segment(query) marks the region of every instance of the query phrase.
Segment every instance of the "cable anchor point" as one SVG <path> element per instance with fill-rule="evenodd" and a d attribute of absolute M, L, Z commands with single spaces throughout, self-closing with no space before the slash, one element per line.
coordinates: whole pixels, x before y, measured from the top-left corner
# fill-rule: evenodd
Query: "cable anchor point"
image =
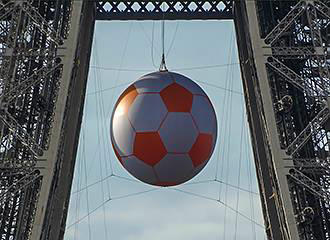
<path fill-rule="evenodd" d="M 162 54 L 162 58 L 159 70 L 160 72 L 164 72 L 168 71 L 167 66 L 166 68 L 165 56 L 166 55 Z"/>

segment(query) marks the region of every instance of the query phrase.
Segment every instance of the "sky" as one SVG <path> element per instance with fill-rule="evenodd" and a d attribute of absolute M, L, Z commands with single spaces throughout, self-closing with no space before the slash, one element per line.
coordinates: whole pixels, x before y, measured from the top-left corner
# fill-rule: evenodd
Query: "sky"
<path fill-rule="evenodd" d="M 248 127 L 246 118 L 233 21 L 165 21 L 165 45 L 166 61 L 168 69 L 185 75 L 199 84 L 208 95 L 215 107 L 218 123 L 218 136 L 216 148 L 208 164 L 198 175 L 188 182 L 180 186 L 167 188 L 155 187 L 140 182 L 125 171 L 116 158 L 112 149 L 109 130 L 111 113 L 118 97 L 129 85 L 140 77 L 159 68 L 161 52 L 161 22 L 143 21 L 100 21 L 96 23 L 82 126 L 73 183 L 65 236 L 65 240 L 89 240 L 93 239 L 104 240 L 169 240 L 213 240 L 217 239 L 228 240 L 265 239 L 264 229 Z"/>

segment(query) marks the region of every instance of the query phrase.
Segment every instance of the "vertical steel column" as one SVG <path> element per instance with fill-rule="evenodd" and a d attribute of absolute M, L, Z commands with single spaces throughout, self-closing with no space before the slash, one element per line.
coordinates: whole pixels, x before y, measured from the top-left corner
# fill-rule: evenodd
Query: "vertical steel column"
<path fill-rule="evenodd" d="M 49 149 L 44 153 L 43 157 L 47 161 L 39 161 L 36 167 L 41 169 L 40 171 L 43 178 L 36 214 L 32 231 L 31 239 L 42 239 L 53 240 L 63 239 L 67 214 L 77 149 L 83 109 L 90 57 L 94 27 L 95 19 L 95 15 L 94 2 L 85 0 L 87 1 L 73 1 L 72 12 L 69 35 L 63 44 L 63 48 L 60 53 L 64 67 L 57 102 Z"/>
<path fill-rule="evenodd" d="M 265 1 L 245 1 L 235 2 L 235 21 L 245 96 L 252 141 L 264 215 L 268 239 L 275 239 L 326 240 L 330 239 L 329 204 L 330 200 L 329 187 L 329 124 L 330 114 L 329 105 L 330 87 L 329 62 L 327 54 L 329 43 L 327 34 L 330 23 L 330 7 L 319 0 Z"/>
<path fill-rule="evenodd" d="M 266 50 L 262 39 L 259 32 L 259 26 L 255 1 L 237 1 L 234 7 L 235 14 L 234 16 L 236 28 L 239 53 L 248 119 L 250 127 L 257 174 L 266 229 L 268 239 L 279 240 L 298 240 L 299 237 L 292 205 L 290 198 L 290 193 L 286 175 L 288 170 L 284 168 L 282 159 L 286 156 L 284 151 L 280 147 L 272 98 L 270 94 L 270 88 L 266 68 Z"/>

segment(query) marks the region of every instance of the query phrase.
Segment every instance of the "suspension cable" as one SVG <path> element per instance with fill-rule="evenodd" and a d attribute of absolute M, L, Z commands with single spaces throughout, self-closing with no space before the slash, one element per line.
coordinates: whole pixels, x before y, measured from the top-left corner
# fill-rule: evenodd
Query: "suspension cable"
<path fill-rule="evenodd" d="M 160 66 L 159 71 L 168 71 L 166 66 L 165 57 L 165 12 L 164 5 L 165 7 L 165 2 L 162 3 L 162 8 L 163 18 L 161 24 L 161 33 L 162 49 L 162 57 Z"/>

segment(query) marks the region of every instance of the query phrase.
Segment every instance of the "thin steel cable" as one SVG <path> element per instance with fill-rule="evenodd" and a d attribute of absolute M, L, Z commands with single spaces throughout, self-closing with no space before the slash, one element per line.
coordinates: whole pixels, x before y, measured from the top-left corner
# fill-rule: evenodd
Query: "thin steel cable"
<path fill-rule="evenodd" d="M 221 201 L 218 201 L 227 208 L 226 209 L 228 208 L 229 209 L 236 213 L 242 217 L 248 220 L 252 223 L 259 227 L 262 227 L 260 228 L 265 229 L 265 226 L 264 225 L 257 222 L 251 218 L 240 212 L 236 210 L 230 206 L 225 203 Z"/>
<path fill-rule="evenodd" d="M 110 173 L 111 175 L 113 172 L 112 162 L 110 156 L 111 156 L 110 145 L 111 145 L 109 139 L 105 134 L 106 124 L 105 111 L 105 107 L 103 99 L 103 95 L 100 91 L 102 89 L 103 89 L 102 81 L 100 81 L 100 74 L 98 70 L 95 70 L 96 76 L 96 83 L 98 84 L 99 90 L 98 88 L 99 92 L 100 105 L 101 125 L 103 128 L 101 131 L 101 135 L 103 147 L 108 151 L 103 151 L 103 158 L 105 166 L 106 174 L 107 175 L 109 175 L 109 171 L 108 164 L 109 161 Z M 99 58 L 97 48 L 96 46 L 95 53 L 95 57 L 96 65 L 98 65 Z M 108 193 L 108 198 L 110 198 L 110 185 L 109 181 L 106 181 Z M 97 46 L 97 42 L 95 40 L 95 42 Z M 107 155 L 108 156 L 108 162 L 107 160 Z M 102 122 L 102 118 L 103 120 L 105 122 Z"/>
<path fill-rule="evenodd" d="M 231 144 L 230 144 L 232 133 L 231 135 L 232 121 L 232 113 L 233 109 L 232 107 L 233 97 L 232 99 L 233 94 L 230 92 L 228 92 L 228 99 L 229 103 L 227 109 L 226 119 L 225 122 L 227 136 L 225 133 L 226 146 L 225 149 L 223 153 L 223 159 L 227 159 L 226 160 L 225 182 L 228 182 L 229 174 L 230 176 L 231 169 L 229 166 L 229 161 Z M 231 67 L 229 68 L 228 69 L 228 80 L 229 88 L 232 89 L 233 85 L 233 72 Z M 224 219 L 223 217 L 224 224 L 223 239 L 226 239 L 227 223 L 227 208 L 225 208 Z M 230 62 L 232 61 L 233 49 L 232 38 L 233 40 L 233 32 L 231 33 L 230 52 Z M 224 199 L 224 203 L 227 204 L 228 194 L 228 187 L 226 184 L 225 188 Z M 221 201 L 220 197 L 219 196 L 219 201 Z"/>
<path fill-rule="evenodd" d="M 223 99 L 224 107 L 222 113 L 220 122 L 223 123 L 224 123 L 224 119 L 226 115 L 227 116 L 225 113 L 226 111 L 226 107 L 228 110 L 228 103 L 227 105 L 228 97 L 227 99 L 228 92 L 226 91 L 224 95 L 224 101 Z M 221 159 L 221 155 L 222 153 L 219 148 L 216 166 L 215 179 L 218 179 L 219 167 L 219 163 Z M 227 68 L 226 73 L 225 81 L 225 85 L 224 89 L 228 89 L 229 91 L 228 84 L 229 80 L 228 76 L 229 68 Z M 224 124 L 222 124 L 219 130 L 219 136 L 221 136 L 223 132 L 225 132 L 226 129 Z M 219 142 L 218 146 L 225 146 L 225 138 L 219 138 Z M 223 174 L 223 169 L 224 163 L 222 160 L 220 165 L 221 169 L 220 176 L 224 175 Z M 230 52 L 229 50 L 228 59 L 228 63 L 232 62 L 231 61 Z M 220 201 L 221 190 L 221 186 L 219 186 L 219 199 Z M 223 144 L 221 144 L 221 140 L 223 140 Z M 232 41 L 230 39 L 230 45 Z M 208 84 L 207 84 L 207 85 L 211 86 Z"/>
<path fill-rule="evenodd" d="M 244 95 L 240 92 L 230 89 L 213 84 L 207 83 L 208 82 L 198 81 L 199 80 L 195 81 L 201 84 L 205 84 L 205 85 L 219 89 L 233 93 L 238 95 L 242 96 Z M 126 86 L 132 83 L 131 81 L 113 87 L 105 88 L 98 91 L 95 91 L 87 93 L 87 95 L 93 95 L 98 93 L 101 92 L 111 91 L 117 88 L 124 86 Z"/>
<path fill-rule="evenodd" d="M 219 152 L 217 164 L 219 163 L 219 161 L 225 157 L 225 147 L 228 143 L 228 141 L 226 141 L 226 134 L 227 128 L 226 124 L 228 115 L 229 104 L 228 103 L 229 99 L 228 94 L 231 93 L 226 91 L 224 95 L 223 107 L 223 111 L 221 117 L 221 125 L 219 133 L 220 137 L 223 134 L 222 138 L 219 139 L 223 141 L 223 143 L 219 145 L 224 146 L 222 152 Z M 226 78 L 225 84 L 225 88 L 229 90 L 229 79 L 230 81 L 229 74 L 229 68 L 227 68 L 226 73 L 225 80 Z M 221 167 L 220 177 L 221 179 L 224 174 L 224 166 L 225 162 L 221 160 Z M 232 61 L 231 60 L 231 52 L 229 49 L 228 58 L 228 62 Z M 219 189 L 219 199 L 220 201 L 222 187 L 220 184 Z M 216 168 L 217 169 L 215 179 L 218 179 L 218 168 L 219 170 L 218 164 Z M 230 43 L 231 45 L 231 40 Z"/>
<path fill-rule="evenodd" d="M 242 188 L 238 186 L 228 183 L 215 179 L 217 180 L 213 180 L 213 181 L 229 186 L 227 187 L 231 187 L 241 191 L 249 193 L 254 195 L 259 196 L 259 193 L 253 191 L 247 190 L 249 189 Z"/>
<path fill-rule="evenodd" d="M 82 151 L 81 147 L 80 148 L 79 146 L 79 151 L 77 155 L 78 155 L 78 166 L 77 183 L 77 187 L 79 190 L 82 186 Z M 78 194 L 76 197 L 76 210 L 75 219 L 79 219 L 80 211 L 80 204 L 81 194 Z M 74 229 L 74 234 L 73 239 L 75 240 L 77 236 L 79 226 L 77 224 Z M 82 128 L 84 127 L 84 123 L 82 123 Z M 80 141 L 80 146 L 81 146 L 81 142 Z M 87 105 L 87 100 L 86 103 Z"/>
<path fill-rule="evenodd" d="M 226 67 L 234 65 L 241 65 L 238 63 L 227 63 L 225 64 L 220 64 L 210 65 L 198 66 L 182 68 L 175 68 L 172 70 L 177 71 L 182 71 L 195 70 L 199 70 L 208 69 L 217 68 Z"/>
<path fill-rule="evenodd" d="M 74 195 L 79 193 L 87 189 L 87 188 L 91 188 L 91 187 L 104 181 L 107 179 L 112 177 L 114 175 L 110 175 L 108 176 L 107 176 L 102 179 L 100 179 L 86 186 L 71 192 L 71 195 Z"/>
<path fill-rule="evenodd" d="M 247 172 L 248 178 L 249 190 L 252 191 L 252 173 L 251 169 L 252 159 L 250 158 L 251 154 L 251 148 L 248 136 L 249 134 L 249 130 L 247 121 L 245 121 L 245 129 L 247 129 L 247 133 L 245 136 L 245 144 L 246 152 L 247 166 Z M 250 203 L 250 208 L 251 216 L 254 220 L 254 200 L 252 195 L 250 193 L 249 197 Z M 256 229 L 254 224 L 251 225 L 252 234 L 255 240 L 257 239 L 256 233 Z"/>
<path fill-rule="evenodd" d="M 113 177 L 120 179 L 122 179 L 127 181 L 136 182 L 134 183 L 139 183 L 141 182 L 137 180 L 132 178 L 129 178 L 117 175 L 113 175 Z"/>
<path fill-rule="evenodd" d="M 90 217 L 90 215 L 94 213 L 104 205 L 110 201 L 112 199 L 109 199 L 107 200 L 98 206 L 94 209 L 90 211 L 90 212 L 74 222 L 70 224 L 66 227 L 66 231 L 72 227 L 78 224 L 85 219 Z"/>
<path fill-rule="evenodd" d="M 151 47 L 151 57 L 153 66 L 156 70 L 157 67 L 154 60 L 154 35 L 155 23 L 153 20 L 152 28 L 152 32 Z"/>
<path fill-rule="evenodd" d="M 116 86 L 111 87 L 102 89 L 96 92 L 95 91 L 87 93 L 86 95 L 93 95 L 98 93 L 101 92 L 111 91 L 116 89 L 120 87 L 127 86 L 127 85 L 132 83 L 131 80 L 130 82 L 126 82 L 118 85 Z"/>
<path fill-rule="evenodd" d="M 252 219 L 244 214 L 236 210 L 230 206 L 226 204 L 220 200 L 213 198 L 212 198 L 202 195 L 194 193 L 180 189 L 176 188 L 169 188 L 169 190 L 171 190 L 183 193 L 189 195 L 193 196 L 207 200 L 208 200 L 220 203 L 221 204 L 225 207 L 225 209 L 227 208 L 231 210 L 249 221 L 254 223 L 256 225 L 264 229 L 264 225 L 261 224 L 257 222 L 253 219 Z"/>
<path fill-rule="evenodd" d="M 71 195 L 73 195 L 77 194 L 102 182 L 112 177 L 129 181 L 133 182 L 140 183 L 140 181 L 134 179 L 121 176 L 114 174 L 106 176 L 102 179 L 100 179 L 86 186 L 71 192 Z M 227 183 L 217 179 L 212 179 L 208 180 L 205 180 L 192 182 L 184 183 L 183 186 L 189 185 L 200 184 L 206 183 L 215 182 L 226 185 L 228 185 L 228 186 L 239 190 L 242 191 L 253 194 L 254 195 L 259 196 L 259 193 L 242 188 L 229 183 Z"/>
<path fill-rule="evenodd" d="M 156 191 L 165 188 L 154 188 L 148 190 L 130 194 L 125 195 L 108 199 L 102 203 L 94 209 L 88 212 L 90 213 L 86 215 L 77 220 L 66 227 L 66 230 L 70 229 L 70 228 L 79 223 L 90 216 L 90 215 L 94 213 L 104 205 L 109 202 L 115 200 L 132 197 L 139 195 Z M 231 207 L 218 199 L 212 198 L 198 194 L 176 188 L 166 188 L 169 190 L 177 191 L 183 193 L 208 200 L 221 203 L 223 205 L 236 213 L 236 212 L 241 216 L 246 219 L 258 226 L 264 228 L 264 226 L 240 212 Z"/>
<path fill-rule="evenodd" d="M 101 104 L 102 98 L 100 101 L 100 93 L 95 95 L 96 109 L 95 107 L 96 113 L 96 122 L 97 132 L 98 144 L 102 150 L 103 140 L 105 139 L 102 139 L 104 130 L 103 132 L 101 128 L 100 127 L 100 123 L 102 126 L 102 119 L 100 119 Z M 108 226 L 107 228 L 106 220 L 105 205 L 102 206 L 103 218 L 104 230 L 105 234 L 105 238 L 108 239 Z M 98 159 L 99 165 L 99 169 L 100 177 L 102 180 L 103 176 L 103 175 L 102 152 L 104 152 L 100 150 Z M 98 89 L 99 85 L 99 80 L 98 76 L 97 69 L 94 69 L 94 87 L 95 91 L 100 90 Z M 103 182 L 101 182 L 101 193 L 102 201 L 105 201 L 105 196 Z M 93 53 L 94 53 L 94 62 L 95 60 L 97 65 L 97 57 L 98 59 L 97 50 L 97 43 L 95 40 L 95 49 Z M 105 181 L 108 186 L 108 194 L 110 197 L 108 181 Z M 107 170 L 107 166 L 105 169 Z M 109 196 L 108 199 L 110 198 Z"/>
<path fill-rule="evenodd" d="M 83 144 L 83 157 L 84 165 L 85 179 L 85 183 L 86 187 L 88 183 L 87 174 L 87 170 L 86 157 L 86 153 L 85 142 L 86 144 L 85 137 L 85 133 L 84 128 L 82 132 Z M 88 239 L 91 240 L 91 232 L 90 217 L 90 213 L 89 202 L 88 187 L 86 190 L 86 202 L 87 206 L 88 220 Z"/>
<path fill-rule="evenodd" d="M 165 9 L 164 11 L 165 6 L 165 2 L 163 2 L 162 5 L 163 10 L 162 12 L 163 18 L 161 22 L 161 36 L 162 50 L 161 61 L 159 69 L 159 71 L 167 71 L 165 55 Z"/>
<path fill-rule="evenodd" d="M 234 62 L 236 63 L 219 64 L 211 65 L 206 65 L 196 66 L 181 68 L 174 68 L 171 70 L 176 71 L 180 71 L 199 70 L 226 67 L 234 65 L 240 65 L 240 63 L 238 63 Z M 96 68 L 101 70 L 110 71 L 132 72 L 147 72 L 154 71 L 154 69 L 144 69 L 130 68 L 112 67 L 108 67 L 95 65 L 91 65 L 90 68 Z"/>
<path fill-rule="evenodd" d="M 208 82 L 199 81 L 197 80 L 196 82 L 203 84 L 219 89 L 221 89 L 228 92 L 239 95 L 243 96 L 243 93 L 237 91 L 224 87 L 219 86 L 214 84 L 206 83 Z"/>
<path fill-rule="evenodd" d="M 111 200 L 117 200 L 127 198 L 132 197 L 143 194 L 152 192 L 157 191 L 159 191 L 160 188 L 153 188 L 151 189 L 135 193 L 127 194 L 125 195 L 112 198 Z"/>
<path fill-rule="evenodd" d="M 84 219 L 89 218 L 90 215 L 94 213 L 104 205 L 111 201 L 118 200 L 120 199 L 132 197 L 156 191 L 160 189 L 161 188 L 154 188 L 152 189 L 151 189 L 135 193 L 125 195 L 117 197 L 114 197 L 110 199 L 108 199 L 102 203 L 92 210 L 87 214 L 82 217 L 74 222 L 70 224 L 66 227 L 66 230 L 70 229 L 70 228 L 84 220 Z"/>
<path fill-rule="evenodd" d="M 120 63 L 120 67 L 118 68 L 122 68 L 124 61 L 128 46 L 128 45 L 130 38 L 132 30 L 133 23 L 131 22 L 129 26 L 128 32 L 124 46 L 124 50 L 122 55 L 121 58 Z M 109 107 L 105 118 L 108 118 L 110 115 L 113 105 L 114 97 L 114 93 L 111 97 L 110 101 L 110 105 Z M 121 71 L 117 71 L 117 77 L 116 75 L 114 86 L 116 86 L 120 84 L 118 81 L 119 81 L 119 79 Z"/>
<path fill-rule="evenodd" d="M 151 39 L 149 36 L 146 31 L 141 22 L 138 22 L 140 27 L 142 30 L 151 47 L 150 46 L 151 52 L 151 56 L 152 64 L 154 68 L 155 69 L 147 70 L 144 72 L 153 71 L 158 68 L 157 67 L 154 61 L 154 52 L 155 48 L 154 39 L 154 27 L 155 21 L 153 21 L 152 24 L 152 34 Z M 158 49 L 155 50 L 158 52 Z"/>
<path fill-rule="evenodd" d="M 170 44 L 168 49 L 166 53 L 166 57 L 168 57 L 169 54 L 172 49 L 173 46 L 175 41 L 179 26 L 180 22 L 178 21 L 177 21 L 174 33 Z"/>
<path fill-rule="evenodd" d="M 244 117 L 244 109 L 242 109 L 241 124 L 240 142 L 240 146 L 239 161 L 238 172 L 237 181 L 238 183 L 238 187 L 240 187 L 241 168 L 242 164 L 243 141 Z M 234 240 L 237 240 L 238 215 L 239 214 L 236 214 L 235 219 L 235 227 L 234 236 Z M 240 192 L 237 188 L 236 205 L 236 207 L 235 207 L 238 212 L 239 210 L 239 206 Z"/>
<path fill-rule="evenodd" d="M 83 185 L 83 170 L 84 164 L 83 157 L 83 153 L 84 139 L 81 133 L 81 135 L 79 139 L 79 162 L 78 160 L 80 169 L 79 167 L 78 175 L 79 183 L 77 187 L 79 189 L 81 189 Z M 77 202 L 78 202 L 76 206 L 77 206 L 78 212 L 76 216 L 76 219 L 79 219 L 80 213 L 81 195 L 83 194 L 78 194 L 77 197 Z M 82 120 L 81 132 L 84 132 L 85 130 L 86 121 L 86 117 L 84 116 Z M 77 233 L 78 235 L 79 225 L 75 226 L 74 235 L 74 239 L 76 239 Z M 87 98 L 85 100 L 85 107 L 83 108 L 87 109 L 88 107 L 89 102 Z"/>
<path fill-rule="evenodd" d="M 161 24 L 161 33 L 162 53 L 163 57 L 165 54 L 165 24 L 164 15 L 163 13 L 163 18 Z M 164 3 L 163 4 L 164 6 Z"/>

